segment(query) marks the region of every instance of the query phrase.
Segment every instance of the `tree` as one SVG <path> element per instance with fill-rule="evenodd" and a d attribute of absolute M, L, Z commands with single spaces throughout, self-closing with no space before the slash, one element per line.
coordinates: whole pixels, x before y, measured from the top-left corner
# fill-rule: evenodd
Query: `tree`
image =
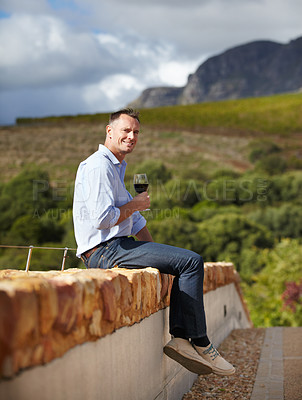
<path fill-rule="evenodd" d="M 281 152 L 281 148 L 273 142 L 272 142 L 268 140 L 257 140 L 250 143 L 251 150 L 249 154 L 249 160 L 253 163 L 266 157 L 271 154 L 273 154 Z"/>
<path fill-rule="evenodd" d="M 195 204 L 202 200 L 202 191 L 203 183 L 195 180 L 186 180 L 174 179 L 168 181 L 165 185 L 157 184 L 156 187 L 151 188 L 152 203 L 152 207 L 160 209 L 170 209 L 174 207 L 182 207 L 186 208 L 191 207 Z"/>
<path fill-rule="evenodd" d="M 268 174 L 271 175 L 276 175 L 281 174 L 286 171 L 287 167 L 287 163 L 285 159 L 280 156 L 280 155 L 271 154 L 266 157 L 258 161 L 256 165 L 256 168 L 262 170 Z"/>
<path fill-rule="evenodd" d="M 261 250 L 260 257 L 265 266 L 260 272 L 253 277 L 253 286 L 243 285 L 245 298 L 247 300 L 252 320 L 255 325 L 261 327 L 275 326 L 301 326 L 302 320 L 301 306 L 297 305 L 296 311 L 284 308 L 285 292 L 288 282 L 294 282 L 299 284 L 302 274 L 302 246 L 297 239 L 284 239 L 272 249 Z"/>
<path fill-rule="evenodd" d="M 140 164 L 135 167 L 135 172 L 133 173 L 146 173 L 148 177 L 149 183 L 154 185 L 158 182 L 165 183 L 172 178 L 172 174 L 167 168 L 161 161 L 155 160 L 147 160 Z"/>
<path fill-rule="evenodd" d="M 42 215 L 48 209 L 54 206 L 54 202 L 48 173 L 32 167 L 33 168 L 26 169 L 17 176 L 7 183 L 3 185 L 1 193 L 0 204 L 0 226 L 3 231 L 8 231 L 16 220 L 21 216 L 28 215 L 32 217 L 35 215 Z"/>
<path fill-rule="evenodd" d="M 151 221 L 148 225 L 150 231 L 155 241 L 157 242 L 185 248 L 196 251 L 198 254 L 200 251 L 200 241 L 198 235 L 198 229 L 196 224 L 192 222 L 185 220 L 181 219 L 166 218 L 165 220 L 157 221 Z"/>
<path fill-rule="evenodd" d="M 249 218 L 255 222 L 261 224 L 265 226 L 273 233 L 275 237 L 279 239 L 288 237 L 293 238 L 298 238 L 302 236 L 302 211 L 301 207 L 296 205 L 290 204 L 284 204 L 279 207 L 269 207 L 259 210 L 257 210 L 249 214 Z"/>
<path fill-rule="evenodd" d="M 241 258 L 244 249 L 263 248 L 271 248 L 274 243 L 273 237 L 269 231 L 264 227 L 248 220 L 247 218 L 241 215 L 232 214 L 217 215 L 199 224 L 198 234 L 203 257 L 210 261 L 219 261 L 228 260 L 234 262 L 238 270 L 241 271 Z"/>

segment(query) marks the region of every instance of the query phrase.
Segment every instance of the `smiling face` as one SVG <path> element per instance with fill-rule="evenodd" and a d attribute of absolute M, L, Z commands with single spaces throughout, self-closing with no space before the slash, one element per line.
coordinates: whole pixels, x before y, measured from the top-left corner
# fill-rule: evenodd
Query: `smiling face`
<path fill-rule="evenodd" d="M 135 147 L 136 143 L 137 143 L 140 125 L 137 119 L 123 113 L 119 118 L 115 120 L 109 125 L 107 125 L 106 130 L 107 135 L 106 138 L 105 145 L 116 157 L 120 162 L 125 158 L 126 154 L 131 153 Z"/>

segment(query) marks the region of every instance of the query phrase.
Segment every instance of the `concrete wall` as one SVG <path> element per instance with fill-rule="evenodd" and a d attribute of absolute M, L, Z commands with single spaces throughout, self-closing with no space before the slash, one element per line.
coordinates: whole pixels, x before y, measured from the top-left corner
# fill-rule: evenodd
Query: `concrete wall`
<path fill-rule="evenodd" d="M 196 377 L 178 364 L 164 355 L 162 349 L 165 344 L 170 338 L 168 331 L 168 307 L 156 311 L 142 319 L 137 323 L 123 327 L 94 341 L 90 341 L 77 345 L 70 349 L 61 356 L 45 364 L 21 370 L 18 375 L 10 379 L 3 379 L 0 383 L 0 398 L 7 400 L 25 400 L 29 399 L 54 400 L 93 400 L 97 399 L 108 400 L 142 400 L 181 399 L 182 395 L 190 389 Z M 208 290 L 205 296 L 205 308 L 207 317 L 208 333 L 210 338 L 217 347 L 233 329 L 250 327 L 250 323 L 237 281 L 230 283 L 217 285 L 210 284 L 216 289 Z M 219 278 L 212 272 L 208 276 L 212 274 L 218 284 Z M 207 268 L 212 269 L 213 263 Z"/>

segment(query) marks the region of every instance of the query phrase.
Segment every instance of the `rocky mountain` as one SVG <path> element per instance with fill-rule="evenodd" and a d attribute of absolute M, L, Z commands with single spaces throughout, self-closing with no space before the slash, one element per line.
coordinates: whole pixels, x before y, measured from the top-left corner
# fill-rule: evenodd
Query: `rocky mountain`
<path fill-rule="evenodd" d="M 138 108 L 147 108 L 180 104 L 192 104 L 201 102 L 262 96 L 296 91 L 302 88 L 302 36 L 286 44 L 282 44 L 270 41 L 257 41 L 235 47 L 228 50 L 219 55 L 211 57 L 200 66 L 194 74 L 189 75 L 187 84 L 183 87 L 158 87 L 145 89 L 140 96 L 129 105 Z"/>

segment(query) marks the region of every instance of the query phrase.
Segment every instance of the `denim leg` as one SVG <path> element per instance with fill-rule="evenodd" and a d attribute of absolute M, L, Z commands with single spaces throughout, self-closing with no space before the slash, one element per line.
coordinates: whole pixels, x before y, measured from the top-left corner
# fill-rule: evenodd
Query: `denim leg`
<path fill-rule="evenodd" d="M 86 264 L 87 268 L 111 268 L 115 266 L 126 268 L 134 268 L 153 267 L 158 269 L 162 273 L 170 274 L 175 276 L 173 286 L 171 291 L 170 308 L 170 333 L 172 333 L 174 328 L 182 328 L 185 332 L 187 337 L 194 338 L 202 337 L 206 335 L 206 323 L 203 299 L 203 284 L 204 270 L 202 257 L 196 253 L 189 250 L 167 245 L 151 242 L 136 241 L 132 238 L 124 237 L 113 240 L 106 246 L 102 246 L 93 253 Z"/>
<path fill-rule="evenodd" d="M 175 328 L 180 328 L 182 332 L 184 332 L 186 337 L 186 335 L 185 324 L 183 318 L 183 313 L 182 309 L 183 309 L 181 301 L 181 296 L 179 286 L 179 277 L 175 275 L 173 282 L 170 295 L 170 309 L 169 318 L 170 332 L 173 336 Z M 188 338 L 191 336 L 187 336 Z"/>

